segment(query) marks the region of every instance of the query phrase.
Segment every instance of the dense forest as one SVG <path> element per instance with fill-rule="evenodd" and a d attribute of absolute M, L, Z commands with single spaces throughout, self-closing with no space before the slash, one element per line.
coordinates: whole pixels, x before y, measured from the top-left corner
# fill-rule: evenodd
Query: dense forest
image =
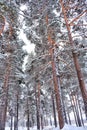
<path fill-rule="evenodd" d="M 30 130 L 30 128 L 36 126 L 36 130 L 43 130 L 47 126 L 59 127 L 60 129 L 64 128 L 65 124 L 71 125 L 75 125 L 77 127 L 81 127 L 87 125 L 87 0 L 0 0 L 0 61 L 1 59 L 0 66 L 0 130 L 6 130 L 6 127 L 9 127 L 9 130 L 19 130 L 20 125 L 25 128 L 26 126 L 26 130 Z"/>

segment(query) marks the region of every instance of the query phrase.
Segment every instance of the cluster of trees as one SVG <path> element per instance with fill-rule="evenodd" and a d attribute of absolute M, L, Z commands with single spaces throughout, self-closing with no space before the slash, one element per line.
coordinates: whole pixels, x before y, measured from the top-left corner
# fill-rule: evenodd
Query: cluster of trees
<path fill-rule="evenodd" d="M 13 7 L 8 7 L 10 6 L 6 4 L 8 3 L 0 2 L 0 57 L 1 61 L 0 66 L 0 101 L 0 130 L 4 130 L 5 129 L 6 115 L 9 113 L 11 117 L 14 113 L 15 127 L 16 130 L 17 122 L 18 118 L 17 115 L 18 109 L 17 111 L 18 105 L 18 101 L 19 97 L 21 94 L 20 90 L 21 88 L 21 84 L 23 77 L 22 66 L 23 62 L 23 58 L 25 54 L 25 53 L 22 49 L 23 44 L 24 44 L 23 42 L 18 40 L 17 31 L 18 30 L 16 30 L 19 23 L 17 22 L 18 20 L 18 16 L 16 12 L 11 8 Z"/>
<path fill-rule="evenodd" d="M 72 124 L 70 113 L 73 112 L 75 122 L 77 126 L 84 125 L 83 114 L 84 112 L 87 120 L 87 91 L 86 87 L 87 83 L 86 76 L 87 78 L 87 40 L 87 23 L 87 1 L 85 0 L 38 0 L 25 0 L 12 0 L 7 1 L 3 0 L 0 4 L 1 9 L 0 12 L 0 57 L 2 62 L 0 64 L 0 81 L 1 85 L 0 90 L 0 126 L 1 126 L 0 130 L 4 130 L 5 128 L 6 117 L 11 117 L 11 130 L 12 128 L 12 120 L 14 116 L 14 130 L 18 130 L 18 122 L 21 115 L 24 116 L 27 121 L 26 125 L 28 130 L 32 126 L 37 125 L 37 129 L 44 128 L 44 126 L 48 125 L 48 119 L 50 119 L 50 123 L 52 123 L 51 118 L 54 117 L 54 123 L 55 127 L 59 124 L 60 128 L 63 128 L 64 124 L 67 123 Z M 27 63 L 24 72 L 22 67 L 26 53 L 22 49 L 24 43 L 18 38 L 20 30 L 22 26 L 26 26 L 22 29 L 28 39 L 31 43 L 35 44 L 35 53 L 29 53 Z M 23 12 L 20 7 L 25 4 L 26 8 Z M 22 24 L 19 18 L 21 14 L 23 18 Z"/>

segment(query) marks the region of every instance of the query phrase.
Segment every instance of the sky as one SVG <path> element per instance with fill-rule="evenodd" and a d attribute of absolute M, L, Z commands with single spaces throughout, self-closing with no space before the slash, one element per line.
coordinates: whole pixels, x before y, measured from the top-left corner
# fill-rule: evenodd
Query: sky
<path fill-rule="evenodd" d="M 23 47 L 23 49 L 27 51 L 29 53 L 34 52 L 35 46 L 35 44 L 31 43 L 30 40 L 27 39 L 26 35 L 23 31 L 23 30 L 25 27 L 25 26 L 24 24 L 21 30 L 20 28 L 20 31 L 19 38 L 22 39 L 25 44 Z M 21 10 L 23 11 L 27 8 L 26 5 L 21 5 L 20 10 Z M 23 21 L 24 17 L 21 15 L 19 17 L 21 23 Z M 21 14 L 23 13 L 20 11 L 20 15 Z"/>
<path fill-rule="evenodd" d="M 35 51 L 35 44 L 31 43 L 30 40 L 27 39 L 26 35 L 23 31 L 23 30 L 25 27 L 25 25 L 23 25 L 22 29 L 20 29 L 19 39 L 24 40 L 22 41 L 26 44 L 22 47 L 24 48 L 22 49 L 27 51 L 27 53 L 31 53 L 31 52 L 35 53 L 34 49 Z M 28 58 L 28 55 L 26 55 L 24 59 L 24 62 L 22 68 L 23 66 L 23 71 L 25 71 L 25 66 L 27 62 Z M 20 9 L 21 10 L 23 11 L 27 8 L 26 5 L 21 5 Z M 24 18 L 22 15 L 21 15 L 19 17 L 20 22 L 22 22 Z M 20 11 L 20 15 L 21 14 L 23 13 Z"/>
<path fill-rule="evenodd" d="M 35 44 L 31 43 L 30 40 L 27 39 L 26 35 L 23 31 L 22 29 L 20 32 L 19 38 L 22 39 L 25 44 L 23 47 L 23 50 L 26 50 L 28 54 L 29 53 L 34 52 L 35 46 Z"/>

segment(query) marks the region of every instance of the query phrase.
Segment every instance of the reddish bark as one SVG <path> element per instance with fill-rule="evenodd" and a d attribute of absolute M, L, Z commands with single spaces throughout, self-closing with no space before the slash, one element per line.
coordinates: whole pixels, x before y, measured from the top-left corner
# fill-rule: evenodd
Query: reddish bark
<path fill-rule="evenodd" d="M 5 94 L 3 96 L 1 100 L 2 100 L 2 103 L 0 113 L 0 126 L 1 124 L 0 130 L 4 130 L 5 129 L 6 115 L 7 111 L 8 99 L 8 93 L 9 85 L 8 87 L 10 73 L 11 69 L 11 67 L 9 63 L 8 64 L 5 75 L 4 81 L 3 90 Z M 8 63 L 10 59 L 8 57 Z"/>
<path fill-rule="evenodd" d="M 60 92 L 58 84 L 58 80 L 57 79 L 55 66 L 56 66 L 54 61 L 53 54 L 51 54 L 52 58 L 52 63 L 53 77 L 54 87 L 56 99 L 57 108 L 58 114 L 59 123 L 60 129 L 62 129 L 64 125 L 64 122 L 63 113 L 61 99 Z"/>
<path fill-rule="evenodd" d="M 82 74 L 80 65 L 78 60 L 77 55 L 74 51 L 74 44 L 70 29 L 70 24 L 68 23 L 68 19 L 66 15 L 66 10 L 62 1 L 63 0 L 60 0 L 61 8 L 62 6 L 62 10 L 64 17 L 64 21 L 65 19 L 66 26 L 68 33 L 69 41 L 73 49 L 72 53 L 75 67 L 76 70 L 79 83 L 79 87 L 80 87 L 83 99 L 85 108 L 86 119 L 87 117 L 87 92 L 85 86 L 85 84 L 83 78 L 83 74 Z M 75 20 L 77 20 L 76 18 Z"/>
<path fill-rule="evenodd" d="M 51 61 L 53 76 L 54 88 L 56 100 L 57 109 L 58 115 L 59 125 L 61 130 L 64 126 L 64 122 L 63 113 L 63 109 L 62 111 L 63 107 L 62 109 L 61 95 L 59 94 L 61 94 L 60 90 L 60 86 L 59 79 L 56 74 L 56 64 L 54 58 L 55 57 L 54 54 L 54 50 L 55 42 L 52 38 L 52 37 L 54 33 L 52 29 L 50 28 L 48 31 L 48 42 L 51 44 L 49 45 L 53 48 L 50 48 L 49 52 L 51 56 Z M 48 24 L 48 19 L 46 22 L 47 26 Z M 45 17 L 48 18 L 48 15 Z"/>

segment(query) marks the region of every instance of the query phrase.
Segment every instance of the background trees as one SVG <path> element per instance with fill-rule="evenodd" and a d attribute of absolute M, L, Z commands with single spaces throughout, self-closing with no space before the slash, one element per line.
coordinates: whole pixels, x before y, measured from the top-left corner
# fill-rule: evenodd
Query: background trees
<path fill-rule="evenodd" d="M 1 94 L 0 102 L 1 100 L 0 111 L 0 123 L 3 130 L 4 130 L 6 120 L 6 116 L 8 112 L 12 111 L 11 116 L 14 116 L 15 122 L 14 121 L 15 130 L 18 129 L 18 123 L 21 114 L 25 117 L 28 130 L 30 129 L 28 128 L 37 124 L 37 129 L 40 129 L 40 125 L 43 128 L 47 123 L 47 122 L 52 124 L 51 119 L 54 115 L 55 126 L 57 126 L 57 121 L 56 117 L 58 117 L 60 129 L 64 126 L 64 122 L 72 124 L 71 117 L 71 113 L 73 112 L 75 122 L 77 126 L 84 125 L 83 116 L 84 111 L 87 117 L 87 103 L 86 99 L 87 95 L 86 89 L 87 63 L 86 65 L 87 56 L 86 49 L 87 51 L 86 32 L 87 34 L 86 23 L 87 12 L 86 8 L 87 4 L 86 0 L 78 2 L 80 1 L 76 0 L 76 1 L 71 0 L 69 1 L 63 0 L 55 1 L 51 0 L 49 1 L 45 0 L 37 1 L 39 0 L 29 1 L 18 0 L 16 1 L 7 1 L 3 0 L 0 4 L 1 8 L 0 13 L 0 44 L 1 42 L 0 51 L 0 57 L 2 61 L 0 64 L 1 69 L 0 70 Z M 22 48 L 24 44 L 19 38 L 19 33 L 22 31 L 29 42 L 35 44 L 35 52 L 28 55 Z M 26 54 L 28 57 L 24 72 L 23 66 L 24 58 Z M 22 5 L 25 5 L 26 9 L 22 10 Z M 23 110 L 20 114 L 19 110 Z"/>

